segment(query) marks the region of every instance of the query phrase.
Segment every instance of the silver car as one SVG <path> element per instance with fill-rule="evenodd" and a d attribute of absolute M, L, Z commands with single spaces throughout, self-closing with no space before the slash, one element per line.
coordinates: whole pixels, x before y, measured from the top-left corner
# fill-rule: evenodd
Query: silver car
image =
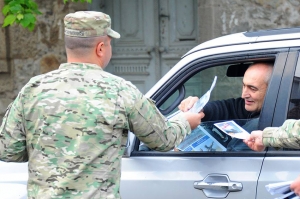
<path fill-rule="evenodd" d="M 207 139 L 211 141 L 201 147 L 188 150 L 174 150 L 167 152 L 157 152 L 150 149 L 136 138 L 133 133 L 129 134 L 128 144 L 122 160 L 121 195 L 123 199 L 152 199 L 181 198 L 196 199 L 202 198 L 253 199 L 271 199 L 281 195 L 271 195 L 264 186 L 271 183 L 294 180 L 300 173 L 300 152 L 292 149 L 279 149 L 269 148 L 263 152 L 256 152 L 244 149 L 228 150 L 227 146 L 231 138 L 213 125 L 218 121 L 205 121 L 191 134 L 196 135 L 204 132 Z M 300 46 L 300 28 L 292 28 L 251 32 L 244 32 L 221 37 L 208 41 L 197 46 L 185 54 L 179 62 L 158 82 L 147 92 L 146 96 L 153 99 L 156 103 L 157 107 L 167 118 L 178 111 L 177 107 L 182 100 L 189 96 L 196 96 L 201 97 L 210 87 L 215 76 L 217 76 L 217 82 L 210 96 L 210 101 L 241 97 L 243 73 L 252 62 L 265 61 L 274 63 L 274 68 L 262 109 L 257 121 L 257 129 L 263 129 L 269 126 L 280 126 L 287 118 L 300 119 L 300 114 L 289 114 L 291 110 L 295 110 L 300 103 L 300 60 L 299 56 Z M 27 170 L 27 164 L 4 163 L 0 161 L 0 189 L 1 199 L 5 191 L 12 193 L 19 192 L 20 198 L 25 197 L 22 188 L 18 187 L 26 184 Z M 250 119 L 233 120 L 241 126 Z M 182 143 L 186 143 L 193 139 L 189 136 Z M 197 138 L 198 143 L 202 140 Z"/>

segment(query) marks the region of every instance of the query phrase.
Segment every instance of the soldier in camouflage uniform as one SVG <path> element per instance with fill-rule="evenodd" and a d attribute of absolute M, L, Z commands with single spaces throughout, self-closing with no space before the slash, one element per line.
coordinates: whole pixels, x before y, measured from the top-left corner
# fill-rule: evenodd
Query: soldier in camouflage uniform
<path fill-rule="evenodd" d="M 262 131 L 252 131 L 249 138 L 244 140 L 244 141 L 252 150 L 259 151 L 264 151 L 266 147 L 285 148 L 287 148 L 300 149 L 300 120 L 290 119 L 289 119 L 284 122 L 282 126 L 278 127 L 268 127 L 266 128 Z M 290 184 L 290 189 L 295 192 L 295 194 L 299 196 L 300 194 L 300 176 L 299 176 Z"/>
<path fill-rule="evenodd" d="M 169 151 L 179 144 L 190 131 L 199 125 L 204 113 L 182 113 L 169 120 L 160 113 L 153 102 L 142 95 L 140 91 L 132 84 L 103 70 L 111 58 L 111 38 L 120 38 L 119 34 L 111 29 L 111 21 L 109 16 L 100 12 L 80 11 L 66 15 L 64 20 L 65 26 L 65 41 L 68 63 L 61 64 L 58 70 L 34 77 L 24 86 L 14 101 L 8 108 L 0 129 L 0 160 L 10 162 L 28 162 L 29 175 L 28 184 L 28 198 L 120 198 L 119 190 L 120 182 L 120 168 L 121 160 L 127 140 L 127 134 L 130 130 L 143 142 L 153 149 L 160 151 Z"/>
<path fill-rule="evenodd" d="M 300 127 L 299 129 L 300 124 L 300 120 L 289 119 L 285 121 L 281 127 L 268 127 L 266 128 L 262 131 L 258 130 L 256 131 L 252 131 L 248 139 L 243 140 L 252 150 L 259 151 L 264 151 L 266 147 L 285 148 L 287 148 L 300 149 Z"/>

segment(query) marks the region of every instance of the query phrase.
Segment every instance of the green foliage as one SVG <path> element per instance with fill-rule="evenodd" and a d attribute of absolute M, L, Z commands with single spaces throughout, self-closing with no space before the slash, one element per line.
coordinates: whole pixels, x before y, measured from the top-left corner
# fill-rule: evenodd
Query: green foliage
<path fill-rule="evenodd" d="M 2 10 L 3 15 L 5 16 L 3 26 L 1 27 L 5 27 L 9 25 L 13 25 L 15 23 L 21 24 L 24 28 L 28 28 L 31 32 L 33 30 L 36 22 L 36 15 L 41 14 L 41 13 L 38 9 L 37 4 L 31 0 L 4 0 L 5 5 Z"/>
<path fill-rule="evenodd" d="M 71 0 L 73 2 L 78 2 L 78 1 L 82 2 L 86 2 L 91 3 L 93 1 L 91 0 Z M 64 2 L 65 3 L 69 1 L 69 0 L 63 0 Z"/>
<path fill-rule="evenodd" d="M 25 28 L 26 28 L 31 31 L 33 30 L 36 24 L 36 16 L 40 14 L 42 14 L 38 9 L 38 7 L 36 3 L 32 0 L 4 0 L 4 6 L 2 10 L 2 12 L 5 18 L 4 17 L 4 22 L 2 26 L 3 27 L 9 26 L 15 24 L 20 24 Z M 91 0 L 70 0 L 72 2 L 79 2 L 77 1 L 90 3 L 93 1 Z M 63 0 L 64 3 L 67 3 L 69 0 Z"/>

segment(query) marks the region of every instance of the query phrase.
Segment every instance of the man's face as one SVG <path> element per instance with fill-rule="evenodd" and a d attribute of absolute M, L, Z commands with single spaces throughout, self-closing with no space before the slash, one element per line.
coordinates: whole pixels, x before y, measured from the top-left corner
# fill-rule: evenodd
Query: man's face
<path fill-rule="evenodd" d="M 266 77 L 269 71 L 269 69 L 262 64 L 256 64 L 249 68 L 245 73 L 243 80 L 243 84 L 242 97 L 245 101 L 245 109 L 248 111 L 253 112 L 257 112 L 261 110 L 267 88 Z"/>

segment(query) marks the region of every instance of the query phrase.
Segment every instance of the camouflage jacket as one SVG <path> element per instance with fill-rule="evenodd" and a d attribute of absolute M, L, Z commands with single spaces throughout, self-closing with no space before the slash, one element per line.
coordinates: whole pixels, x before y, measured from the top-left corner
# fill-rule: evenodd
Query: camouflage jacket
<path fill-rule="evenodd" d="M 263 130 L 263 142 L 264 146 L 268 146 L 280 148 L 287 148 L 300 149 L 300 120 L 299 120 L 290 119 L 285 121 L 281 127 L 268 127 Z"/>
<path fill-rule="evenodd" d="M 144 97 L 134 85 L 127 81 L 104 71 L 98 66 L 93 64 L 73 63 L 65 63 L 60 66 L 58 70 L 34 77 L 23 87 L 19 94 L 5 114 L 0 131 L 0 159 L 4 161 L 22 162 L 27 161 L 29 166 L 28 193 L 28 198 L 120 198 L 119 190 L 120 182 L 120 168 L 121 160 L 127 140 L 127 134 L 130 129 L 139 139 L 153 149 L 160 151 L 168 151 L 174 148 L 191 131 L 187 120 L 180 114 L 168 121 L 157 109 L 152 101 Z"/>

